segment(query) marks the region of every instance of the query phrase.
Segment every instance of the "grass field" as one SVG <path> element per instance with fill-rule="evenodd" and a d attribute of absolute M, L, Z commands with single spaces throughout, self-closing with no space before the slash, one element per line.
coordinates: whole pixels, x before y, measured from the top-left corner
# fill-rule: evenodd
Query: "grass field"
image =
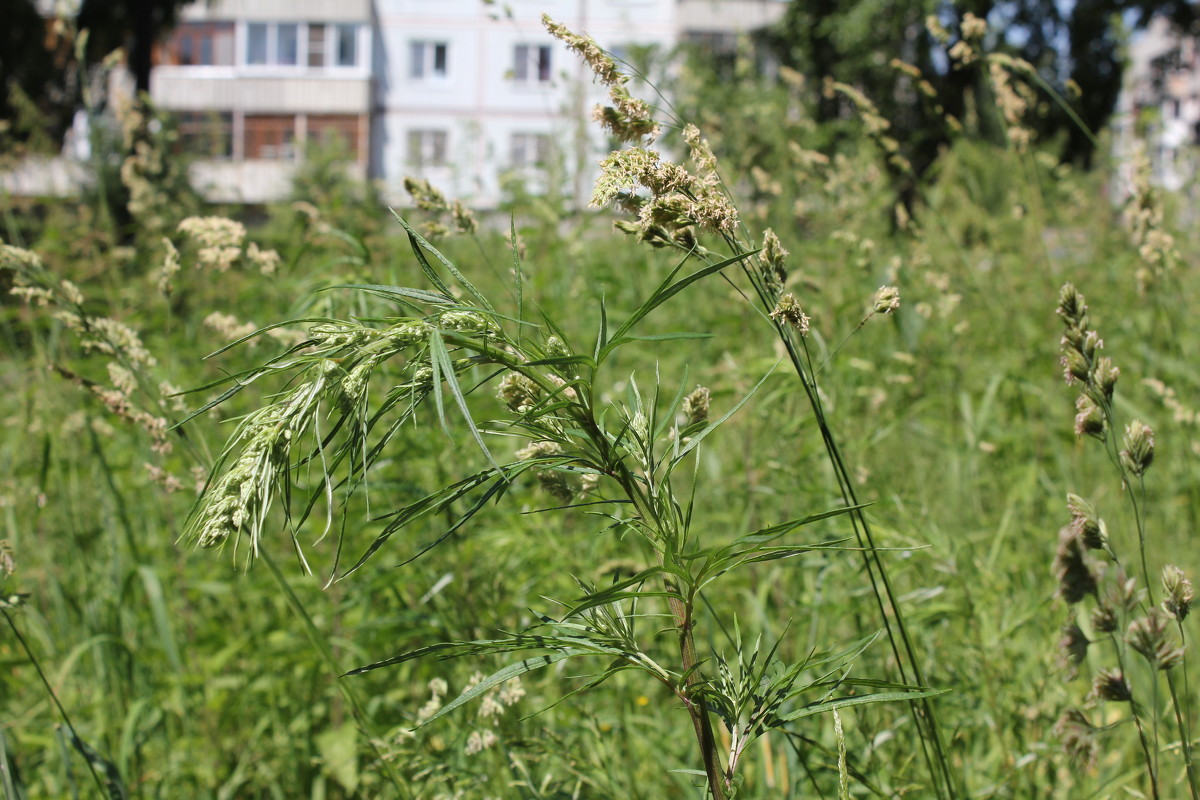
<path fill-rule="evenodd" d="M 489 647 L 444 652 L 347 677 L 342 673 L 438 642 L 493 641 L 564 613 L 578 598 L 655 567 L 665 541 L 641 530 L 650 511 L 553 497 L 554 481 L 584 481 L 587 470 L 529 468 L 459 527 L 475 495 L 445 503 L 396 532 L 358 571 L 330 585 L 384 530 L 387 515 L 489 466 L 471 424 L 498 461 L 520 462 L 512 414 L 496 396 L 497 373 L 439 312 L 451 374 L 373 458 L 365 486 L 350 496 L 354 467 L 325 495 L 320 447 L 288 462 L 292 525 L 280 497 L 263 518 L 260 556 L 251 563 L 248 539 L 205 551 L 187 534 L 199 494 L 240 420 L 308 380 L 279 369 L 208 410 L 228 380 L 300 345 L 289 359 L 333 372 L 361 356 L 312 344 L 318 320 L 341 319 L 379 330 L 414 312 L 388 297 L 344 285 L 432 288 L 403 229 L 360 188 L 344 185 L 267 210 L 245 231 L 178 228 L 183 213 L 116 231 L 91 202 L 11 205 L 0 280 L 19 291 L 2 299 L 0 539 L 6 603 L 0 641 L 0 758 L 5 798 L 94 796 L 171 797 L 703 798 L 705 766 L 681 696 L 706 697 L 720 760 L 736 742 L 717 701 L 737 694 L 738 658 L 779 665 L 747 679 L 744 711 L 793 664 L 808 692 L 789 694 L 767 733 L 747 744 L 726 797 L 1186 797 L 1190 788 L 1175 708 L 1189 731 L 1196 699 L 1187 656 L 1156 673 L 1191 623 L 1173 619 L 1156 663 L 1124 627 L 1106 639 L 1089 610 L 1118 587 L 1116 560 L 1138 581 L 1122 613 L 1140 619 L 1163 598 L 1162 567 L 1196 568 L 1197 488 L 1197 242 L 1183 201 L 1118 186 L 1116 163 L 1079 175 L 1037 151 L 961 138 L 923 183 L 913 218 L 898 225 L 881 148 L 867 132 L 832 161 L 805 150 L 800 129 L 748 144 L 735 120 L 705 128 L 743 216 L 735 238 L 756 249 L 770 227 L 788 251 L 785 284 L 812 320 L 800 344 L 820 411 L 808 398 L 778 331 L 737 264 L 689 285 L 639 323 L 634 338 L 588 372 L 586 393 L 603 427 L 635 458 L 632 430 L 662 420 L 662 448 L 706 432 L 670 489 L 687 509 L 689 553 L 847 504 L 819 426 L 828 424 L 877 550 L 856 549 L 857 515 L 838 514 L 786 534 L 790 557 L 752 560 L 695 595 L 695 672 L 681 674 L 670 586 L 650 577 L 597 607 L 635 629 L 646 658 L 671 667 L 666 682 L 610 654 L 571 658 L 499 685 L 425 727 L 413 728 L 482 679 L 525 657 Z M 495 308 L 492 320 L 554 357 L 551 332 L 580 354 L 639 310 L 684 258 L 677 248 L 654 249 L 612 228 L 621 211 L 553 212 L 513 208 L 519 270 L 505 213 L 433 244 Z M 1086 294 L 1091 324 L 1121 374 L 1106 414 L 1107 442 L 1075 434 L 1078 387 L 1064 383 L 1057 308 L 1065 281 Z M 1104 519 L 1109 545 L 1084 557 L 1100 588 L 1069 605 L 1061 588 L 1079 566 L 1059 543 L 1071 492 L 1089 499 Z M 413 396 L 418 356 L 399 354 L 371 373 L 364 407 L 372 414 L 387 395 Z M 1154 429 L 1154 462 L 1139 481 L 1119 453 L 1126 424 L 1137 418 Z M 328 398 L 314 411 L 306 442 L 352 434 L 357 416 Z M 676 397 L 707 386 L 712 420 L 738 408 L 719 428 L 688 427 Z M 914 656 L 905 664 L 887 642 L 898 621 L 871 582 L 886 573 Z M 880 691 L 914 695 L 914 674 L 938 694 L 926 700 L 819 706 Z M 1118 659 L 1135 703 L 1093 691 L 1093 679 Z M 1077 621 L 1095 645 L 1073 666 L 1060 645 L 1066 622 Z M 871 314 L 877 289 L 898 286 L 900 306 Z M 247 332 L 291 319 L 290 324 L 205 359 Z M 721 236 L 700 237 L 715 262 L 731 254 Z M 475 314 L 481 304 L 460 285 L 448 295 Z M 1077 706 L 1098 730 L 1059 721 Z M 435 212 L 401 211 L 418 230 Z M 223 255 L 204 235 L 239 241 Z M 941 737 L 930 755 L 929 708 Z M 757 115 L 782 100 L 764 92 Z M 690 259 L 678 278 L 704 267 Z"/>

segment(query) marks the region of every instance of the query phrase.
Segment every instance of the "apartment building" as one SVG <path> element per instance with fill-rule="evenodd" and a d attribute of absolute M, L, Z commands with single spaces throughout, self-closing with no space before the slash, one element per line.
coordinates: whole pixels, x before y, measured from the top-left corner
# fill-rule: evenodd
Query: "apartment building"
<path fill-rule="evenodd" d="M 434 3 L 424 0 L 376 0 L 377 56 L 374 165 L 386 186 L 394 186 L 406 174 L 424 175 L 456 195 L 470 197 L 486 205 L 500 198 L 508 181 L 522 182 L 533 191 L 553 189 L 579 195 L 576 185 L 589 179 L 594 164 L 603 154 L 604 142 L 588 119 L 592 105 L 603 96 L 577 58 L 548 35 L 539 21 L 542 11 L 576 29 L 585 29 L 605 47 L 620 52 L 636 45 L 672 45 L 674 0 L 516 0 L 508 11 L 474 0 Z"/>
<path fill-rule="evenodd" d="M 1124 168 L 1128 168 L 1130 154 L 1135 146 L 1145 146 L 1156 183 L 1170 190 L 1179 190 L 1195 179 L 1198 164 L 1196 147 L 1200 144 L 1200 47 L 1195 37 L 1185 35 L 1174 29 L 1166 18 L 1158 17 L 1131 43 L 1125 87 L 1118 102 L 1113 124 L 1115 149 Z"/>
<path fill-rule="evenodd" d="M 151 96 L 159 106 L 177 115 L 183 150 L 201 158 L 193 165 L 193 180 L 214 200 L 257 203 L 275 199 L 288 193 L 295 163 L 312 144 L 338 142 L 346 152 L 351 170 L 360 177 L 368 176 L 372 101 L 373 43 L 371 0 L 221 0 L 187 6 L 170 38 L 160 46 L 151 81 Z"/>
<path fill-rule="evenodd" d="M 388 200 L 401 200 L 404 176 L 424 176 L 449 193 L 483 207 L 496 204 L 517 183 L 534 192 L 552 190 L 583 198 L 608 144 L 589 120 L 591 108 L 604 94 L 577 58 L 543 31 L 541 13 L 594 36 L 601 45 L 618 54 L 649 45 L 667 51 L 681 40 L 712 41 L 771 23 L 785 7 L 779 0 L 515 0 L 506 5 L 476 0 L 209 0 L 186 7 L 178 27 L 160 48 L 151 83 L 152 99 L 178 116 L 183 148 L 197 157 L 192 178 L 214 200 L 260 203 L 286 196 L 296 165 L 315 143 L 339 142 L 355 175 L 377 180 Z"/>

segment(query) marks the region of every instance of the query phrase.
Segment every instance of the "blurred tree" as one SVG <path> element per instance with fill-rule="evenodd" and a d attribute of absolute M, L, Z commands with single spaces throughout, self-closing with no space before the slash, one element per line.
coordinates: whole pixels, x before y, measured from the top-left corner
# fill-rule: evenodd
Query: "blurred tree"
<path fill-rule="evenodd" d="M 10 140 L 25 141 L 34 136 L 60 141 L 64 129 L 70 120 L 70 113 L 52 113 L 71 104 L 67 99 L 74 96 L 72 78 L 64 75 L 63 68 L 70 58 L 69 42 L 65 47 L 53 27 L 42 18 L 32 0 L 16 0 L 7 4 L 4 23 L 0 28 L 0 121 L 8 131 Z M 36 125 L 32 117 L 39 118 Z"/>
<path fill-rule="evenodd" d="M 944 123 L 945 114 L 961 121 L 974 100 L 978 109 L 988 94 L 986 72 L 976 64 L 961 64 L 950 56 L 963 18 L 969 13 L 990 22 L 986 49 L 1008 53 L 1034 64 L 1043 79 L 1072 102 L 1075 111 L 1091 132 L 1107 124 L 1121 88 L 1124 66 L 1122 50 L 1127 34 L 1127 20 L 1136 28 L 1145 26 L 1156 15 L 1166 16 L 1183 31 L 1193 31 L 1199 18 L 1197 5 L 1189 0 L 1074 0 L 1068 3 L 1039 0 L 864 0 L 848 3 L 834 0 L 791 0 L 784 17 L 769 39 L 781 61 L 822 85 L 829 78 L 855 86 L 873 100 L 891 124 L 917 174 L 927 171 L 953 132 Z M 1062 158 L 1089 167 L 1094 154 L 1094 141 L 1063 111 L 1055 106 L 1039 122 L 1039 133 L 1045 138 L 1063 136 Z M 909 75 L 891 66 L 893 57 L 919 68 L 934 89 L 933 99 L 911 92 Z M 847 116 L 846 103 L 826 93 L 818 107 L 819 120 L 834 123 Z M 973 132 L 984 137 L 996 137 L 1000 130 L 983 115 Z M 941 42 L 924 25 L 931 15 L 951 33 Z M 1066 91 L 1072 81 L 1079 91 Z"/>
<path fill-rule="evenodd" d="M 180 8 L 192 0 L 83 0 L 77 19 L 77 28 L 90 30 L 88 61 L 94 62 L 117 48 L 125 47 L 128 57 L 128 66 L 135 80 L 138 93 L 149 91 L 153 46 L 176 22 Z"/>
<path fill-rule="evenodd" d="M 139 92 L 149 90 L 153 45 L 176 23 L 179 9 L 190 0 L 83 0 L 75 21 L 62 21 L 42 16 L 33 0 L 8 0 L 4 4 L 4 25 L 0 31 L 0 121 L 9 123 L 12 139 L 22 140 L 35 135 L 59 144 L 80 102 L 79 78 L 85 73 L 75 61 L 73 31 L 89 30 L 84 66 L 96 64 L 115 49 L 123 48 Z M 22 135 L 22 119 L 28 120 L 35 108 L 42 124 Z"/>

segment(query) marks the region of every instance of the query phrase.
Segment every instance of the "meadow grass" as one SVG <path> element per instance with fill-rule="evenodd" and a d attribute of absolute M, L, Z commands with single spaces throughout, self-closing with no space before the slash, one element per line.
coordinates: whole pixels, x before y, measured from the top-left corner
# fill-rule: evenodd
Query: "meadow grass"
<path fill-rule="evenodd" d="M 547 514 L 544 485 L 529 472 L 439 547 L 398 569 L 471 507 L 459 501 L 415 523 L 348 579 L 325 587 L 341 539 L 348 559 L 368 547 L 382 526 L 368 519 L 422 498 L 488 465 L 445 389 L 446 434 L 435 409 L 420 409 L 374 462 L 368 491 L 337 502 L 329 536 L 323 498 L 296 536 L 315 577 L 307 577 L 278 516 L 262 528 L 267 563 L 245 571 L 246 547 L 214 557 L 179 540 L 201 485 L 237 422 L 298 384 L 265 379 L 166 433 L 221 393 L 227 376 L 251 370 L 301 339 L 259 337 L 204 361 L 239 333 L 287 319 L 381 320 L 395 314 L 394 303 L 337 285 L 427 286 L 405 231 L 386 217 L 325 196 L 312 205 L 272 208 L 264 223 L 246 233 L 230 266 L 169 224 L 130 239 L 97 224 L 88 207 L 48 206 L 19 233 L 46 268 L 47 308 L 5 298 L 4 327 L 3 532 L 15 569 L 2 586 L 30 597 L 11 614 L 29 652 L 4 631 L 0 741 L 7 796 L 88 796 L 91 766 L 112 767 L 132 796 L 703 797 L 702 761 L 678 697 L 628 671 L 559 704 L 605 670 L 603 663 L 539 670 L 421 728 L 418 724 L 512 659 L 411 660 L 343 679 L 341 673 L 437 642 L 471 642 L 529 628 L 562 601 L 655 566 L 653 552 L 587 510 Z M 1092 675 L 1107 665 L 1092 647 L 1074 682 L 1055 648 L 1067 613 L 1052 563 L 1069 491 L 1088 496 L 1127 555 L 1143 529 L 1149 578 L 1169 562 L 1194 571 L 1196 412 L 1191 313 L 1197 278 L 1184 266 L 1198 243 L 1176 228 L 1170 197 L 1155 224 L 1174 233 L 1175 263 L 1146 251 L 1149 229 L 1127 222 L 1099 188 L 1107 175 L 1076 175 L 1034 152 L 962 140 L 942 159 L 911 227 L 897 226 L 877 142 L 864 134 L 854 157 L 823 162 L 801 146 L 814 132 L 744 124 L 732 117 L 705 130 L 749 224 L 775 230 L 789 251 L 787 285 L 811 320 L 806 340 L 822 406 L 890 579 L 926 684 L 950 691 L 933 699 L 954 784 L 938 790 L 904 703 L 856 706 L 804 718 L 749 745 L 734 789 L 739 797 L 838 796 L 843 778 L 854 796 L 1084 797 L 1126 790 L 1153 795 L 1140 735 L 1120 703 L 1092 703 L 1086 730 L 1055 730 L 1064 709 L 1086 702 Z M 633 405 L 660 386 L 664 410 L 677 390 L 706 385 L 713 417 L 754 396 L 695 451 L 694 536 L 707 544 L 847 504 L 812 405 L 779 363 L 787 354 L 767 316 L 714 274 L 645 319 L 644 336 L 696 331 L 711 338 L 644 342 L 617 349 L 589 389 L 599 404 Z M 819 549 L 794 560 L 756 562 L 710 586 L 696 608 L 698 648 L 737 661 L 759 636 L 784 664 L 859 641 L 883 625 L 861 558 Z M 521 218 L 520 306 L 556 321 L 565 342 L 592 342 L 604 315 L 614 327 L 639 309 L 680 258 L 610 231 L 609 214 L 583 215 L 564 225 Z M 1073 433 L 1073 391 L 1062 384 L 1056 304 L 1063 281 L 1079 286 L 1122 374 L 1112 413 L 1144 420 L 1155 430 L 1155 458 L 1144 487 L 1148 527 L 1127 503 L 1109 462 Z M 510 327 L 518 303 L 510 235 L 485 229 L 435 242 Z M 122 364 L 135 377 L 125 406 L 96 392 L 129 378 L 108 368 L 123 328 L 106 327 L 87 349 L 57 309 L 126 324 L 156 363 Z M 1183 796 L 1187 783 L 1177 731 L 1166 715 L 1150 754 L 1162 796 Z M 853 678 L 895 678 L 897 659 L 881 638 L 857 656 Z M 859 327 L 883 284 L 900 286 L 901 307 Z M 772 120 L 788 97 L 764 92 L 742 112 Z M 815 523 L 805 543 L 850 535 L 843 516 Z M 33 653 L 79 736 L 76 745 L 30 661 Z M 506 412 L 487 387 L 469 395 L 486 419 Z M 179 247 L 180 270 L 164 276 L 164 233 Z M 1084 764 L 1061 753 L 1082 732 L 1091 750 Z M 247 254 L 249 241 L 281 255 L 273 270 Z M 1168 712 L 1166 693 L 1141 702 L 1148 720 Z M 321 468 L 310 461 L 298 479 L 319 488 Z M 714 723 L 715 748 L 729 750 L 730 730 Z M 672 649 L 654 636 L 649 653 L 664 662 Z M 206 390 L 176 397 L 158 382 Z M 711 680 L 721 673 L 715 655 L 700 667 Z M 643 628 L 670 628 L 669 617 L 640 620 Z M 283 328 L 307 338 L 314 321 Z M 418 228 L 431 211 L 405 213 Z M 9 262 L 5 281 L 29 265 Z"/>

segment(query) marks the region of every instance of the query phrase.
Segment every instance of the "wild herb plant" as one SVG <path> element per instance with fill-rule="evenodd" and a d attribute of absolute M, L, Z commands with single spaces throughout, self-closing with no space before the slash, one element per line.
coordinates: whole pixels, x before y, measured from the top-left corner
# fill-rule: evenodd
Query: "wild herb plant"
<path fill-rule="evenodd" d="M 1150 533 L 1145 476 L 1155 458 L 1155 435 L 1149 426 L 1136 418 L 1127 424 L 1119 444 L 1113 398 L 1120 372 L 1109 357 L 1099 355 L 1104 342 L 1092 327 L 1084 297 L 1070 282 L 1061 289 L 1057 313 L 1063 319 L 1062 360 L 1068 384 L 1080 386 L 1075 419 L 1075 435 L 1099 440 L 1116 472 L 1133 515 L 1137 554 L 1127 569 L 1121 558 L 1122 546 L 1129 544 L 1128 536 L 1116 543 L 1094 504 L 1080 495 L 1068 494 L 1067 507 L 1072 519 L 1060 532 L 1054 564 L 1060 595 L 1071 607 L 1059 645 L 1069 678 L 1075 677 L 1088 659 L 1090 645 L 1104 641 L 1113 661 L 1096 672 L 1088 700 L 1096 704 L 1125 703 L 1137 732 L 1151 797 L 1163 797 L 1161 754 L 1167 749 L 1166 736 L 1170 726 L 1163 718 L 1165 705 L 1174 722 L 1178 748 L 1191 798 L 1200 797 L 1193 757 L 1192 712 L 1184 623 L 1194 597 L 1193 586 L 1180 567 L 1168 563 L 1161 568 L 1161 608 L 1146 547 Z M 1098 740 L 1106 726 L 1093 725 L 1080 707 L 1065 710 L 1057 728 L 1067 750 L 1078 761 L 1088 766 L 1098 758 Z M 1091 602 L 1091 610 L 1085 616 L 1083 601 Z M 1107 560 L 1099 562 L 1092 553 L 1102 554 Z"/>
<path fill-rule="evenodd" d="M 448 428 L 448 406 L 460 417 L 488 466 L 388 514 L 382 532 L 350 566 L 329 577 L 340 580 L 352 575 L 407 525 L 467 505 L 445 532 L 422 553 L 456 533 L 527 473 L 535 477 L 553 509 L 588 508 L 615 533 L 647 547 L 656 563 L 603 587 L 580 582 L 580 595 L 527 629 L 494 639 L 434 644 L 359 668 L 357 673 L 418 658 L 517 654 L 521 657 L 442 707 L 427 723 L 513 678 L 568 658 L 597 657 L 608 663 L 587 681 L 593 687 L 620 671 L 636 670 L 669 688 L 688 711 L 711 792 L 720 799 L 736 789 L 738 766 L 746 744 L 767 731 L 832 708 L 933 695 L 933 690 L 850 676 L 850 664 L 875 637 L 787 664 L 772 658 L 776 646 L 748 648 L 735 636 L 736 655 L 702 653 L 696 645 L 704 589 L 739 566 L 852 547 L 839 539 L 807 544 L 790 543 L 788 534 L 805 525 L 852 511 L 846 507 L 785 521 L 717 543 L 700 539 L 692 512 L 699 481 L 686 473 L 697 449 L 752 397 L 748 396 L 711 421 L 707 388 L 664 390 L 657 376 L 644 392 L 634 379 L 625 402 L 607 407 L 597 400 L 610 362 L 622 348 L 640 346 L 637 324 L 692 285 L 754 254 L 739 256 L 685 273 L 677 266 L 630 317 L 610 327 L 606 318 L 593 341 L 582 348 L 568 341 L 551 318 L 529 323 L 519 291 L 521 260 L 513 256 L 518 285 L 516 313 L 504 314 L 409 224 L 401 220 L 432 289 L 361 285 L 357 289 L 394 302 L 404 315 L 371 321 L 321 320 L 311 327 L 308 340 L 252 372 L 239 376 L 229 394 L 265 376 L 295 376 L 275 401 L 244 419 L 221 459 L 187 530 L 202 547 L 229 545 L 249 559 L 264 553 L 276 498 L 283 498 L 295 532 L 316 503 L 336 507 L 336 496 L 369 484 L 371 466 L 386 456 L 395 434 L 428 404 Z M 508 416 L 478 422 L 477 397 L 490 384 Z M 728 753 L 719 754 L 711 714 L 720 716 L 733 738 Z M 668 631 L 676 652 L 670 660 L 662 653 L 661 633 L 641 630 L 647 625 Z M 886 690 L 838 697 L 835 692 L 856 685 Z M 294 504 L 296 474 L 315 475 Z M 693 334 L 655 336 L 654 341 L 689 340 Z M 293 549 L 304 564 L 304 547 L 293 533 Z M 337 551 L 352 544 L 338 528 Z M 382 375 L 391 387 L 376 396 Z"/>
<path fill-rule="evenodd" d="M 599 329 L 586 345 L 572 340 L 550 315 L 531 320 L 523 289 L 524 264 L 512 231 L 512 310 L 502 311 L 458 267 L 399 216 L 428 287 L 347 286 L 393 303 L 397 313 L 376 319 L 309 319 L 309 337 L 278 357 L 234 377 L 231 388 L 199 414 L 263 378 L 286 378 L 286 386 L 269 404 L 245 417 L 222 454 L 187 526 L 187 535 L 203 547 L 229 546 L 249 561 L 264 554 L 280 501 L 297 559 L 309 569 L 299 531 L 316 507 L 326 510 L 322 533 L 337 537 L 330 583 L 352 576 L 408 525 L 451 513 L 455 520 L 436 540 L 419 548 L 414 559 L 461 531 L 525 475 L 534 476 L 554 510 L 586 508 L 638 552 L 652 553 L 653 563 L 602 587 L 580 580 L 579 595 L 529 628 L 495 638 L 432 644 L 358 668 L 360 673 L 422 657 L 520 656 L 439 709 L 429 723 L 519 675 L 571 658 L 592 657 L 606 662 L 585 684 L 594 687 L 620 672 L 636 671 L 668 688 L 688 712 L 709 793 L 719 800 L 736 794 L 745 746 L 772 728 L 791 733 L 797 721 L 824 711 L 888 700 L 915 701 L 914 715 L 937 794 L 954 797 L 957 787 L 927 698 L 939 692 L 925 688 L 886 573 L 824 413 L 805 341 L 809 320 L 794 294 L 784 291 L 786 250 L 769 230 L 758 250 L 740 240 L 737 209 L 717 178 L 715 158 L 694 126 L 683 130 L 697 173 L 644 147 L 660 130 L 647 105 L 628 94 L 628 78 L 596 44 L 547 20 L 547 29 L 583 55 L 612 96 L 596 117 L 616 137 L 636 144 L 607 157 L 592 200 L 598 206 L 615 201 L 637 212 L 637 222 L 619 225 L 652 245 L 679 249 L 679 261 L 630 315 L 617 324 L 601 307 Z M 712 420 L 709 389 L 688 389 L 686 375 L 671 389 L 661 375 L 631 379 L 624 402 L 606 404 L 599 399 L 617 353 L 648 341 L 638 327 L 660 307 L 731 267 L 739 269 L 779 337 L 814 410 L 846 504 L 716 541 L 697 532 L 705 526 L 694 518 L 695 493 L 704 490 L 695 468 L 699 447 L 752 398 L 758 387 Z M 894 655 L 901 665 L 899 681 L 852 677 L 850 667 L 876 634 L 847 647 L 813 652 L 793 663 L 777 657 L 779 643 L 744 643 L 734 614 L 717 608 L 702 614 L 705 589 L 739 567 L 841 548 L 861 552 Z M 360 488 L 377 505 L 370 483 L 372 467 L 387 457 L 400 429 L 419 422 L 427 405 L 448 434 L 451 415 L 459 417 L 487 466 L 385 515 L 383 530 L 348 567 L 341 566 L 343 548 L 353 546 L 334 510 Z M 800 545 L 789 538 L 797 528 L 844 514 L 854 536 Z M 696 628 L 714 624 L 726 631 L 732 652 L 701 650 Z M 491 385 L 508 415 L 481 420 L 478 396 Z M 888 314 L 900 304 L 895 288 L 879 289 L 867 314 Z M 720 753 L 712 715 L 724 722 L 730 745 Z M 733 252 L 722 258 L 700 242 L 708 234 Z M 687 341 L 699 335 L 686 332 L 649 336 L 650 341 Z M 841 773 L 846 776 L 844 744 L 838 720 Z M 849 686 L 881 690 L 838 696 Z M 674 642 L 670 656 L 662 653 L 663 636 Z M 414 194 L 434 195 L 432 188 L 413 186 Z"/>
<path fill-rule="evenodd" d="M 600 208 L 611 203 L 636 215 L 636 221 L 618 222 L 616 227 L 652 246 L 671 248 L 714 267 L 735 259 L 757 306 L 769 319 L 810 404 L 839 487 L 850 514 L 857 543 L 902 682 L 926 684 L 884 563 L 880 560 L 871 528 L 859 505 L 853 481 L 825 413 L 816 379 L 822 365 L 814 365 L 806 343 L 810 321 L 795 294 L 787 290 L 787 252 L 773 230 L 764 231 L 761 248 L 754 250 L 749 233 L 740 223 L 735 203 L 722 184 L 713 151 L 694 125 L 678 125 L 696 173 L 647 148 L 662 128 L 645 102 L 631 98 L 628 89 L 629 76 L 590 38 L 576 34 L 543 15 L 545 27 L 583 58 L 600 83 L 608 87 L 611 106 L 598 105 L 594 117 L 614 138 L 632 146 L 613 152 L 604 162 L 591 202 Z M 954 797 L 959 789 L 932 706 L 922 697 L 913 701 L 912 708 L 925 761 L 937 796 Z M 901 300 L 895 287 L 883 286 L 876 292 L 866 316 L 853 331 L 857 331 L 869 317 L 894 311 Z M 725 261 L 697 241 L 701 233 L 715 235 L 731 254 Z M 896 169 L 907 168 L 902 158 Z"/>

